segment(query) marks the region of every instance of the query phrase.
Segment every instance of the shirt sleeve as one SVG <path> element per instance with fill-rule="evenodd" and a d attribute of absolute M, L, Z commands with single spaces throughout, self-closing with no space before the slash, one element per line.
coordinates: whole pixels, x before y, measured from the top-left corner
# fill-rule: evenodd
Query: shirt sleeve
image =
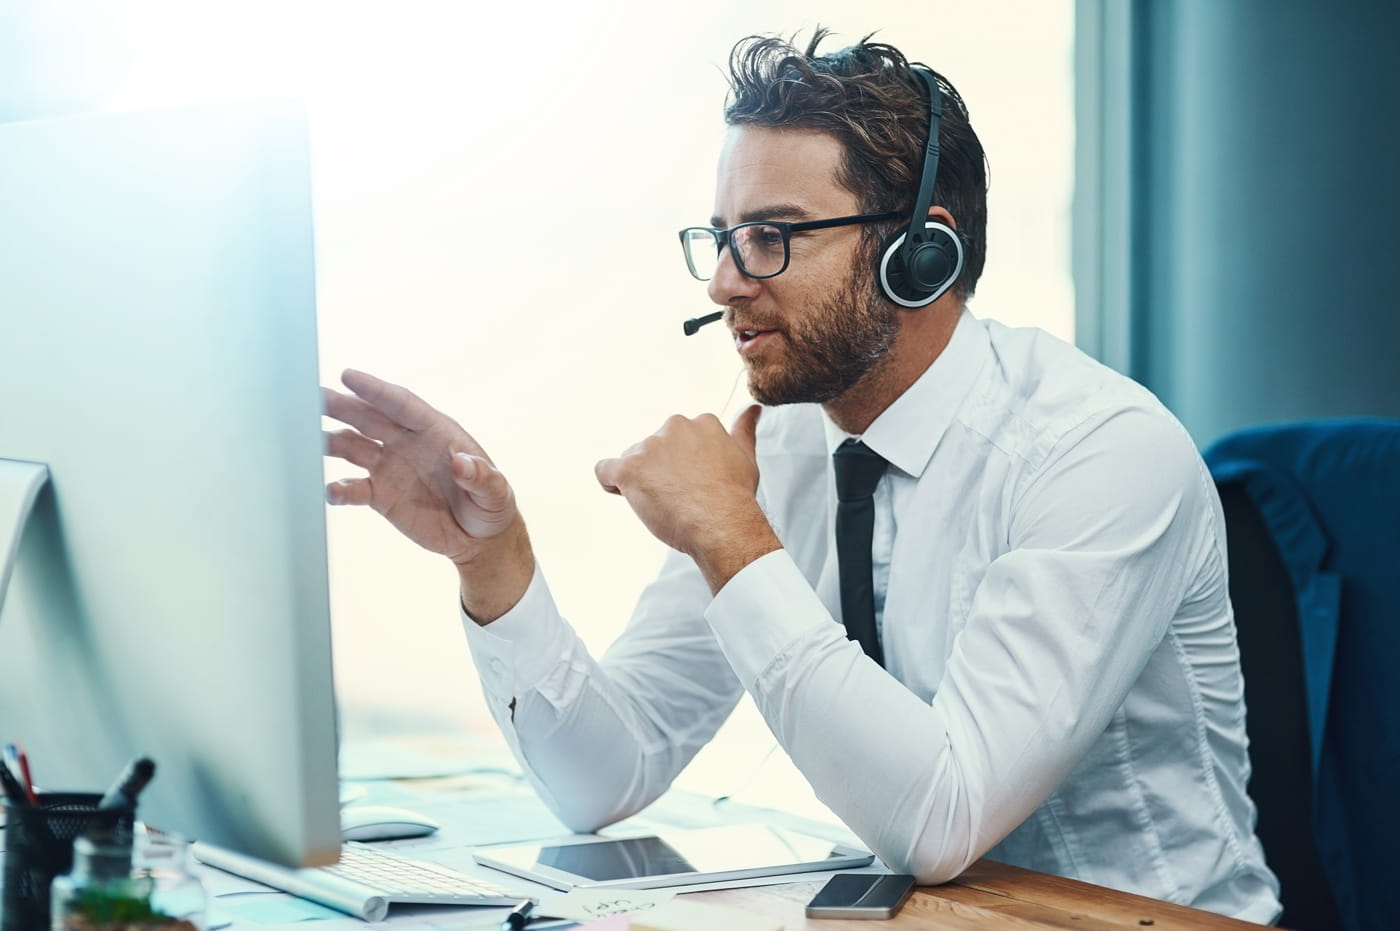
<path fill-rule="evenodd" d="M 1098 739 L 1167 629 L 1191 582 L 1209 512 L 1207 478 L 1190 438 L 1170 419 L 1150 411 L 1128 409 L 1073 433 L 1036 473 L 1025 478 L 1012 496 L 1008 551 L 992 563 L 975 591 L 966 624 L 954 642 L 943 679 L 931 702 L 924 702 L 849 642 L 786 553 L 772 553 L 736 574 L 714 600 L 706 614 L 736 672 L 775 734 L 821 799 L 889 866 L 932 884 L 953 878 L 998 842 L 1043 802 Z"/>
<path fill-rule="evenodd" d="M 658 578 L 643 592 L 628 627 L 599 661 L 594 659 L 571 626 L 561 616 L 538 564 L 524 597 L 509 612 L 483 628 L 463 613 L 464 630 L 490 710 L 529 780 L 547 804 L 571 830 L 589 832 L 638 811 L 660 795 L 730 713 L 743 692 L 702 615 L 711 593 L 690 558 L 671 552 Z"/>

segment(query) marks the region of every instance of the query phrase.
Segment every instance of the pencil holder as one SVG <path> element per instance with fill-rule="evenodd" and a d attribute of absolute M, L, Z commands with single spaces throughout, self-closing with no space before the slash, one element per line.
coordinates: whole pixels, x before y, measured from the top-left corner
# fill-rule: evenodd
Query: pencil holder
<path fill-rule="evenodd" d="M 50 887 L 54 877 L 71 871 L 73 859 L 73 841 L 80 834 L 90 830 L 132 831 L 135 813 L 130 809 L 99 810 L 100 793 L 42 793 L 37 796 L 38 806 L 20 805 L 5 799 L 3 904 L 0 908 L 0 931 L 31 931 L 50 927 Z"/>

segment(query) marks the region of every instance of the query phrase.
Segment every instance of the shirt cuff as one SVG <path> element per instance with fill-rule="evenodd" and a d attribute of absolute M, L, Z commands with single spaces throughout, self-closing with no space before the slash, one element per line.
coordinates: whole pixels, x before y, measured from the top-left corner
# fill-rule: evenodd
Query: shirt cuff
<path fill-rule="evenodd" d="M 535 688 L 557 664 L 558 655 L 547 646 L 564 642 L 569 628 L 559 613 L 541 569 L 537 562 L 530 583 L 520 600 L 506 613 L 486 626 L 480 625 L 459 607 L 468 645 L 486 691 L 494 696 L 508 699 Z"/>
<path fill-rule="evenodd" d="M 705 614 L 727 659 L 745 689 L 752 693 L 758 677 L 796 641 L 806 636 L 827 631 L 836 622 L 786 550 L 778 549 L 755 560 L 733 576 L 713 599 Z"/>

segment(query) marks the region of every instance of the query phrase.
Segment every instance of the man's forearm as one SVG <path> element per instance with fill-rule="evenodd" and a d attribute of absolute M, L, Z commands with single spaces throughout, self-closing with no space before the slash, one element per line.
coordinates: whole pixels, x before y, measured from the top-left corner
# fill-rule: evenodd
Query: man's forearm
<path fill-rule="evenodd" d="M 491 713 L 546 804 L 573 830 L 590 831 L 641 809 L 670 786 L 674 777 L 726 719 L 743 692 L 702 614 L 710 596 L 691 559 L 678 552 L 669 553 L 659 577 L 641 593 L 631 620 L 609 648 L 606 667 L 593 659 L 578 635 L 559 613 L 542 573 L 537 572 L 519 603 L 496 625 L 465 624 L 465 632 Z"/>
<path fill-rule="evenodd" d="M 468 561 L 456 564 L 460 580 L 462 605 L 470 619 L 483 626 L 501 617 L 517 604 L 526 591 L 533 575 L 535 562 L 528 534 L 523 519 L 517 514 L 515 521 L 490 547 L 484 548 Z"/>

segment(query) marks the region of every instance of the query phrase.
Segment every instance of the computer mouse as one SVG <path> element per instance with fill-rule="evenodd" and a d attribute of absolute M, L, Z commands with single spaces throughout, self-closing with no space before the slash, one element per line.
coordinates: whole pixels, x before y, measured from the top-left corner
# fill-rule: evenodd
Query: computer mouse
<path fill-rule="evenodd" d="M 425 836 L 436 832 L 440 826 L 436 821 L 422 814 L 407 809 L 384 805 L 355 803 L 347 805 L 341 809 L 342 838 L 347 841 L 370 841 L 399 839 Z"/>

